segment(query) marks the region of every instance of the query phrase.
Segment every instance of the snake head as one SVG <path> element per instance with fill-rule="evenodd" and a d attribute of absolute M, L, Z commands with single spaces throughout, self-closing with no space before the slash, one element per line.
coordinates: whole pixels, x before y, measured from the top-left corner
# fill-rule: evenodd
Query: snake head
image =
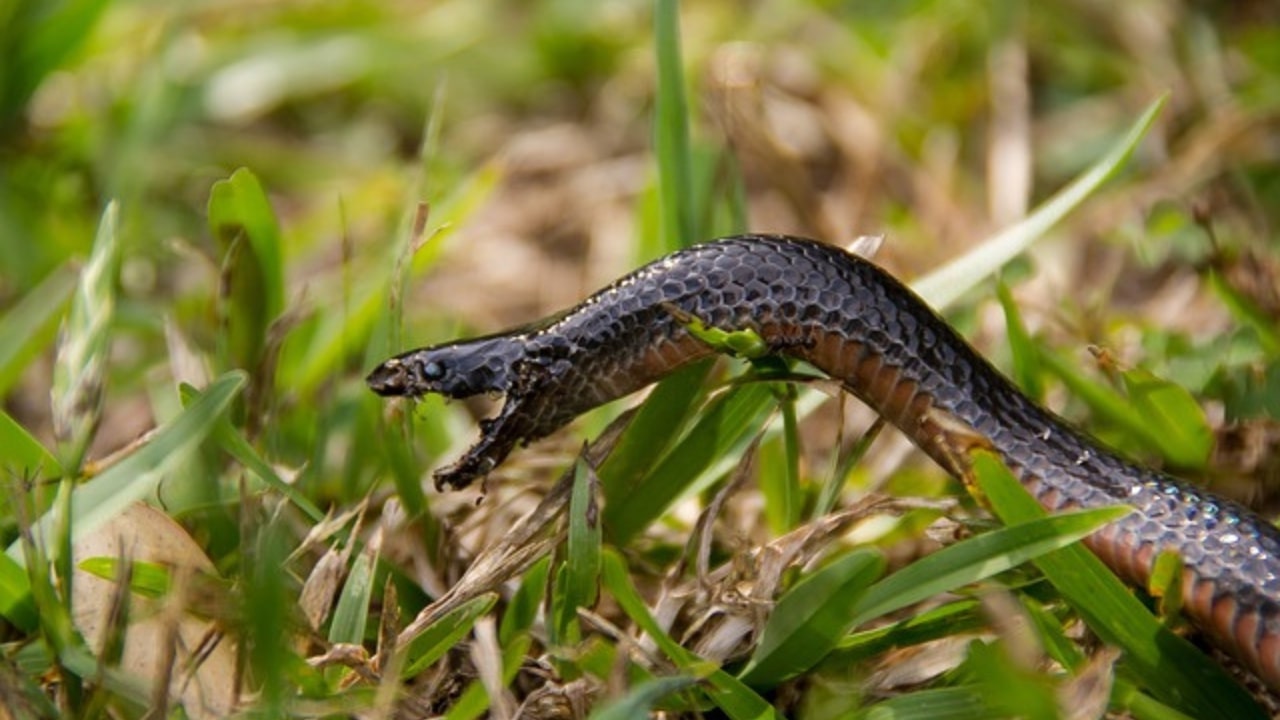
<path fill-rule="evenodd" d="M 498 335 L 416 349 L 396 356 L 382 363 L 367 376 L 366 382 L 375 393 L 384 396 L 421 396 L 433 392 L 456 400 L 484 393 L 507 393 L 511 388 L 515 375 L 514 366 L 523 353 L 523 345 L 510 335 Z"/>
<path fill-rule="evenodd" d="M 507 396 L 502 409 L 496 418 L 481 421 L 481 437 L 456 463 L 434 473 L 437 489 L 460 489 L 485 476 L 504 460 L 514 447 L 534 434 L 537 426 L 523 409 L 530 394 L 537 395 L 530 387 L 535 374 L 530 372 L 525 339 L 519 333 L 484 337 L 412 350 L 385 361 L 368 375 L 366 382 L 375 393 L 384 396 L 420 396 L 433 393 L 456 399 L 487 393 L 500 393 Z"/>

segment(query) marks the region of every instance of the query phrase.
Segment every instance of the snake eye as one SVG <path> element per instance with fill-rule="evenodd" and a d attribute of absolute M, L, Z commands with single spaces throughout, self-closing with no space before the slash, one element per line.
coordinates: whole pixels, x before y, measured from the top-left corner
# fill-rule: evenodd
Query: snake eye
<path fill-rule="evenodd" d="M 422 370 L 424 378 L 429 381 L 437 381 L 443 379 L 446 373 L 444 365 L 441 362 L 433 360 L 428 362 L 424 365 Z"/>

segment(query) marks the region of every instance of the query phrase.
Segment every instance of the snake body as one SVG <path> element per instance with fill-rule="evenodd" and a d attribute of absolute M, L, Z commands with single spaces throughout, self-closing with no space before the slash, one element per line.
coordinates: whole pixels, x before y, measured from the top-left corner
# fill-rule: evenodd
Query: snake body
<path fill-rule="evenodd" d="M 799 238 L 752 235 L 734 237 L 676 252 L 631 273 L 551 321 L 506 333 L 415 350 L 388 360 L 369 375 L 368 385 L 381 395 L 443 394 L 454 398 L 495 391 L 507 397 L 498 416 L 482 422 L 482 437 L 457 463 L 436 473 L 437 486 L 461 487 L 490 472 L 517 445 L 546 436 L 589 409 L 642 388 L 686 364 L 715 353 L 676 316 L 683 313 L 719 330 L 752 330 L 775 352 L 814 364 L 884 416 L 951 473 L 960 469 L 926 418 L 938 412 L 985 438 L 1048 511 L 1127 504 L 1137 510 L 1088 537 L 1086 545 L 1124 579 L 1144 588 L 1158 555 L 1168 548 L 1182 558 L 1184 613 L 1216 643 L 1274 689 L 1280 689 L 1280 530 L 1246 509 L 1171 477 L 1127 462 L 1027 398 L 910 290 L 875 265 L 832 246 Z"/>

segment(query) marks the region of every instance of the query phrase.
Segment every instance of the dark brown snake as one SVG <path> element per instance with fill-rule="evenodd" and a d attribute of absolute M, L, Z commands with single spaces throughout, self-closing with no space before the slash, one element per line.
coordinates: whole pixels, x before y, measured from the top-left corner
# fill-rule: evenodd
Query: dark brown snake
<path fill-rule="evenodd" d="M 516 445 L 545 437 L 587 410 L 643 388 L 680 367 L 717 351 L 688 331 L 686 314 L 718 330 L 754 330 L 772 351 L 812 363 L 883 415 L 947 470 L 956 473 L 955 457 L 925 419 L 938 412 L 988 440 L 1047 511 L 1128 504 L 1137 510 L 1087 538 L 1087 546 L 1125 580 L 1145 588 L 1157 555 L 1170 548 L 1183 562 L 1184 611 L 1209 637 L 1274 689 L 1280 689 L 1280 531 L 1247 509 L 1166 475 L 1134 465 L 1091 440 L 1027 398 L 910 290 L 872 263 L 825 244 L 797 238 L 755 235 L 734 237 L 673 253 L 628 275 L 563 314 L 537 326 L 407 352 L 383 363 L 368 376 L 368 385 L 382 396 L 412 396 L 435 392 L 455 399 L 495 391 L 507 397 L 498 416 L 481 422 L 482 437 L 457 463 L 436 473 L 437 486 L 459 488 L 492 471 Z"/>

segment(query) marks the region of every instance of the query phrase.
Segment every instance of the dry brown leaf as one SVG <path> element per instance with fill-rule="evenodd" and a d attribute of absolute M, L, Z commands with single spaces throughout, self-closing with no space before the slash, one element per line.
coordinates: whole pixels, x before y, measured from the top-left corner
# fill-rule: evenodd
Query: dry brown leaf
<path fill-rule="evenodd" d="M 75 565 L 92 557 L 121 558 L 164 565 L 173 572 L 175 591 L 160 601 L 136 596 L 131 599 L 132 608 L 120 668 L 152 685 L 168 678 L 168 697 L 181 703 L 188 717 L 196 719 L 226 717 L 235 708 L 235 648 L 225 637 L 210 648 L 202 648 L 209 637 L 216 637 L 220 631 L 212 621 L 192 615 L 180 578 L 182 571 L 214 574 L 214 565 L 184 529 L 161 511 L 139 502 L 75 543 L 73 553 Z M 109 626 L 108 614 L 116 591 L 116 583 L 78 569 L 75 574 L 73 596 L 73 621 L 95 652 L 101 651 Z M 157 688 L 156 698 L 166 695 Z"/>

